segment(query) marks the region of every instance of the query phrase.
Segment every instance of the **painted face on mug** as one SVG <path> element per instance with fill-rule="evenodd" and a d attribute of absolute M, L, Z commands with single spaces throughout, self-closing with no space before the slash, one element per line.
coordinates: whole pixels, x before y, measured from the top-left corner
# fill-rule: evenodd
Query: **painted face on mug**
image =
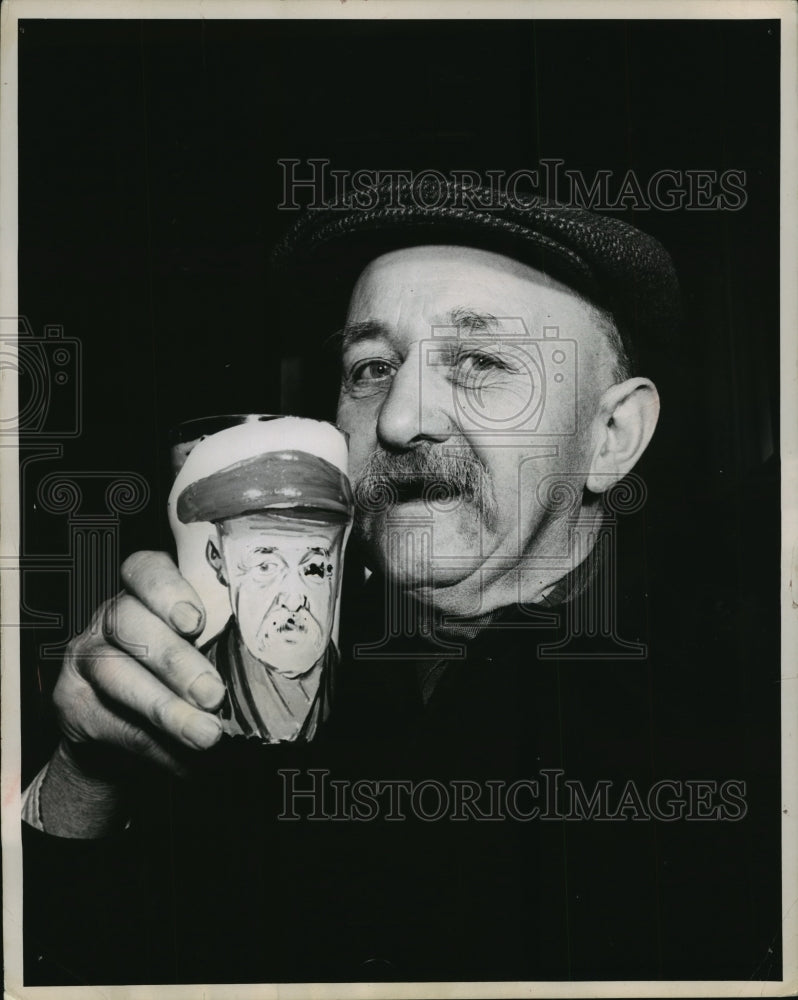
<path fill-rule="evenodd" d="M 217 540 L 209 539 L 207 556 L 220 581 L 228 587 L 232 610 L 245 646 L 256 659 L 287 676 L 298 676 L 310 670 L 323 653 L 330 639 L 338 580 L 338 570 L 344 527 L 340 525 L 255 514 L 231 519 L 217 525 Z"/>

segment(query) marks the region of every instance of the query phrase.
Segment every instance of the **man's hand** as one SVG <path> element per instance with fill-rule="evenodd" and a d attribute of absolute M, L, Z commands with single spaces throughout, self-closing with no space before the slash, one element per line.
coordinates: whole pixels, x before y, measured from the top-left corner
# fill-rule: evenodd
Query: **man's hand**
<path fill-rule="evenodd" d="M 99 607 L 88 629 L 70 643 L 53 696 L 65 741 L 51 761 L 41 787 L 40 811 L 45 831 L 64 837 L 97 837 L 110 828 L 117 811 L 118 786 L 104 765 L 109 756 L 108 745 L 147 759 L 182 775 L 187 769 L 179 757 L 179 747 L 204 750 L 216 743 L 222 734 L 221 722 L 211 713 L 221 705 L 225 692 L 223 682 L 210 662 L 191 644 L 204 626 L 204 608 L 198 596 L 165 553 L 139 552 L 126 559 L 121 571 L 125 591 Z"/>
<path fill-rule="evenodd" d="M 210 713 L 219 707 L 226 690 L 216 670 L 191 642 L 204 626 L 204 609 L 199 597 L 165 553 L 139 552 L 128 558 L 121 568 L 125 591 L 99 608 L 90 627 L 70 644 L 53 696 L 63 733 L 72 744 L 96 741 L 113 744 L 178 771 L 183 767 L 173 753 L 174 743 L 202 751 L 216 743 L 222 733 L 220 721 Z"/>

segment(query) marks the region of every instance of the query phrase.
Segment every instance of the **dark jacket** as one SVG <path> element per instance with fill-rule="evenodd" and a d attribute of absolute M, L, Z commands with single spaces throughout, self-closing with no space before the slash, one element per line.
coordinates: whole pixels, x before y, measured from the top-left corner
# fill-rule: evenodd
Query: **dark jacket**
<path fill-rule="evenodd" d="M 139 775 L 131 828 L 103 843 L 67 843 L 28 830 L 25 851 L 26 976 L 29 983 L 417 980 L 768 978 L 780 970 L 778 774 L 765 771 L 779 740 L 769 727 L 779 702 L 768 680 L 741 686 L 742 655 L 732 627 L 706 632 L 712 614 L 661 595 L 655 606 L 638 580 L 630 578 L 611 635 L 576 635 L 568 607 L 507 607 L 474 639 L 451 642 L 387 636 L 379 581 L 344 602 L 350 611 L 331 716 L 312 743 L 256 747 L 233 739 L 197 758 L 197 777 L 181 785 L 150 773 Z M 650 788 L 665 779 L 679 784 L 662 801 L 701 797 L 714 819 L 646 817 Z M 724 800 L 719 786 L 732 778 L 746 782 L 744 814 Z M 515 789 L 514 809 L 491 805 L 489 791 Z M 608 805 L 589 808 L 597 787 L 606 790 Z M 398 796 L 400 818 L 391 818 L 389 789 Z M 536 803 L 549 814 L 527 819 Z M 689 782 L 715 782 L 707 793 Z"/>

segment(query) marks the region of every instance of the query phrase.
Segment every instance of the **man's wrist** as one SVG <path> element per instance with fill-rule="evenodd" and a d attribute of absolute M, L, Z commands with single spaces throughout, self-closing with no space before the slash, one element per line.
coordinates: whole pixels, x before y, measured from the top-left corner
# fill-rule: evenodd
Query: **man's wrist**
<path fill-rule="evenodd" d="M 109 766 L 102 747 L 74 744 L 64 740 L 58 746 L 42 779 L 38 795 L 38 811 L 42 830 L 51 835 L 68 838 L 91 839 L 103 837 L 117 830 L 123 823 L 122 806 L 123 795 L 122 782 Z"/>

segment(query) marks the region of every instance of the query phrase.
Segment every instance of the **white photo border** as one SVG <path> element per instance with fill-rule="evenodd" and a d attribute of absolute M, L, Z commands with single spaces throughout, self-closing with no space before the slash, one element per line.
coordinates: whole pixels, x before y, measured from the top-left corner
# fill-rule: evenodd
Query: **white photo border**
<path fill-rule="evenodd" d="M 788 996 L 798 992 L 798 644 L 798 289 L 795 278 L 798 267 L 798 65 L 798 7 L 789 0 L 609 0 L 600 4 L 584 0 L 276 0 L 5 0 L 0 9 L 0 317 L 17 317 L 18 178 L 17 153 L 18 21 L 23 18 L 111 19 L 579 19 L 778 19 L 781 23 L 781 218 L 780 390 L 782 505 L 782 851 L 783 979 L 776 981 L 724 981 L 312 984 L 23 987 L 22 931 L 21 770 L 19 643 L 18 617 L 19 599 L 19 511 L 18 446 L 8 438 L 0 450 L 0 546 L 2 638 L 2 761 L 3 937 L 5 960 L 5 996 L 23 999 L 45 997 L 71 1000 L 132 998 L 247 1000 L 251 998 L 384 998 L 388 1000 L 428 997 L 639 997 Z M 0 369 L 0 417 L 5 421 L 15 418 L 18 406 L 15 370 Z"/>

